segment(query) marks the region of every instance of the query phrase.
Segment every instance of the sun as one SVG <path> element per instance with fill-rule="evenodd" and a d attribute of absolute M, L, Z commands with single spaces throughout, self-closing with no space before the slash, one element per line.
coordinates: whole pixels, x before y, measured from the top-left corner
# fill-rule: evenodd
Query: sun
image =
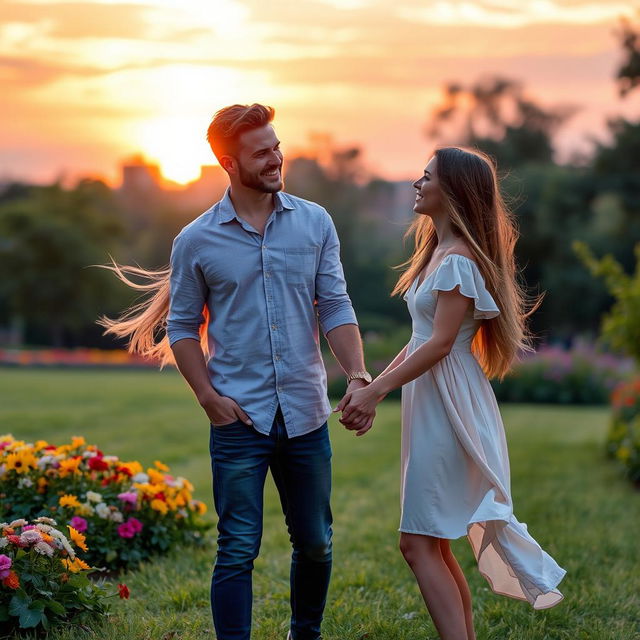
<path fill-rule="evenodd" d="M 197 119 L 183 116 L 166 116 L 152 119 L 147 121 L 141 126 L 140 135 L 140 145 L 146 157 L 160 165 L 161 174 L 168 180 L 181 184 L 186 184 L 195 180 L 200 176 L 201 165 L 209 165 L 215 163 L 215 159 L 206 141 L 205 136 L 207 123 L 203 124 L 196 122 Z"/>

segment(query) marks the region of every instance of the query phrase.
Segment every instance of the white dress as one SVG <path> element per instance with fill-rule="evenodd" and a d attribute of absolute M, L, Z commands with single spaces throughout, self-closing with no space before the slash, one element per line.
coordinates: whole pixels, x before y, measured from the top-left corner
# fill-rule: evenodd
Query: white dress
<path fill-rule="evenodd" d="M 475 262 L 459 254 L 449 254 L 419 286 L 414 282 L 405 296 L 413 323 L 413 331 L 407 352 L 407 356 L 431 337 L 438 292 L 458 288 L 465 297 L 473 298 L 450 353 L 425 373 L 404 386 L 402 392 L 401 531 L 454 540 L 467 534 L 481 573 L 485 576 L 494 592 L 530 602 L 535 609 L 548 608 L 558 603 L 563 596 L 556 588 L 566 572 L 528 534 L 526 525 L 515 519 L 510 492 L 510 473 L 505 433 L 494 393 L 483 371 L 471 350 L 471 342 L 483 319 L 493 318 L 500 313 Z"/>

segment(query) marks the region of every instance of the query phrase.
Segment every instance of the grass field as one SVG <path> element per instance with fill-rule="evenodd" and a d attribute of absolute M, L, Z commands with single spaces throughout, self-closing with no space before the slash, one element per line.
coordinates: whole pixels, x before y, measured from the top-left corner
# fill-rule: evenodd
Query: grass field
<path fill-rule="evenodd" d="M 614 465 L 602 457 L 602 444 L 608 417 L 607 408 L 506 405 L 502 410 L 510 446 L 515 513 L 540 543 L 569 572 L 561 587 L 566 599 L 554 609 L 534 613 L 528 604 L 493 595 L 477 570 L 465 539 L 453 544 L 471 585 L 479 640 L 640 640 L 640 495 L 620 477 Z M 187 476 L 196 486 L 195 496 L 211 505 L 208 425 L 181 378 L 174 372 L 125 372 L 16 370 L 0 369 L 0 434 L 8 432 L 24 440 L 43 438 L 55 443 L 65 442 L 73 435 L 82 435 L 108 453 L 147 464 L 158 458 L 170 465 L 174 474 Z M 399 405 L 393 401 L 382 405 L 375 428 L 363 438 L 356 438 L 332 419 L 334 455 L 334 570 L 323 631 L 325 640 L 424 640 L 437 638 L 414 582 L 397 549 L 399 458 Z M 122 577 L 131 590 L 131 600 L 114 602 L 112 619 L 93 630 L 70 628 L 49 635 L 52 640 L 200 640 L 213 637 L 209 606 L 209 580 L 216 547 L 212 539 L 204 550 L 179 550 Z M 271 479 L 266 489 L 265 534 L 254 576 L 254 639 L 259 640 L 285 640 L 287 629 L 289 544 Z"/>

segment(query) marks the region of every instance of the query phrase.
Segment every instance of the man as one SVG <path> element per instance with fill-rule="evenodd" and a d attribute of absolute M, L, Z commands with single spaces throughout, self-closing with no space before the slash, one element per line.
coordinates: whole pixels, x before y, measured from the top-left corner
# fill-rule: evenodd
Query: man
<path fill-rule="evenodd" d="M 326 394 L 326 377 L 319 349 L 318 319 L 335 356 L 347 375 L 349 392 L 371 382 L 365 370 L 359 329 L 346 288 L 339 256 L 339 243 L 331 218 L 321 206 L 281 192 L 283 155 L 272 123 L 274 111 L 265 105 L 232 105 L 216 112 L 208 131 L 208 141 L 219 162 L 229 176 L 230 186 L 221 201 L 185 227 L 175 239 L 171 258 L 170 301 L 167 332 L 176 363 L 209 418 L 214 497 L 218 520 L 218 549 L 211 587 L 212 612 L 218 640 L 249 640 L 251 627 L 253 561 L 259 552 L 263 515 L 263 488 L 268 468 L 275 480 L 292 543 L 290 639 L 318 640 L 331 570 L 331 451 L 326 420 L 331 411 Z M 198 331 L 205 305 L 209 314 L 208 341 L 211 358 L 206 363 L 200 347 Z M 349 426 L 369 427 L 374 415 L 359 415 Z"/>

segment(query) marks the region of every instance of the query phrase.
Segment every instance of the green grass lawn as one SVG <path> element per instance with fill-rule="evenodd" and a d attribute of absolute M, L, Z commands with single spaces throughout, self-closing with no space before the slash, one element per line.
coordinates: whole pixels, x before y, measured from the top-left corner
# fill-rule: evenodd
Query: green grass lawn
<path fill-rule="evenodd" d="M 471 586 L 479 640 L 631 640 L 640 638 L 640 494 L 621 478 L 614 464 L 603 458 L 602 445 L 608 418 L 607 408 L 506 405 L 502 408 L 510 447 L 515 513 L 541 545 L 569 572 L 561 586 L 566 599 L 554 609 L 535 613 L 528 604 L 494 595 L 478 572 L 465 539 L 453 544 Z M 187 476 L 196 486 L 195 496 L 212 507 L 208 447 L 209 427 L 184 382 L 175 372 L 131 372 L 12 370 L 0 370 L 0 434 L 8 432 L 21 439 L 64 443 L 73 435 L 82 435 L 108 453 L 150 464 L 157 458 L 169 464 L 174 474 Z M 397 548 L 399 464 L 399 405 L 395 401 L 382 404 L 375 427 L 366 437 L 356 438 L 332 418 L 334 457 L 334 570 L 324 626 L 326 640 L 422 640 L 437 637 L 414 581 Z M 131 590 L 131 600 L 114 602 L 114 614 L 108 623 L 90 630 L 73 628 L 50 634 L 51 640 L 200 640 L 213 636 L 209 607 L 209 580 L 216 547 L 213 540 L 202 550 L 181 549 L 122 577 Z M 266 488 L 265 533 L 254 576 L 254 639 L 284 640 L 287 631 L 289 543 L 272 480 Z"/>

